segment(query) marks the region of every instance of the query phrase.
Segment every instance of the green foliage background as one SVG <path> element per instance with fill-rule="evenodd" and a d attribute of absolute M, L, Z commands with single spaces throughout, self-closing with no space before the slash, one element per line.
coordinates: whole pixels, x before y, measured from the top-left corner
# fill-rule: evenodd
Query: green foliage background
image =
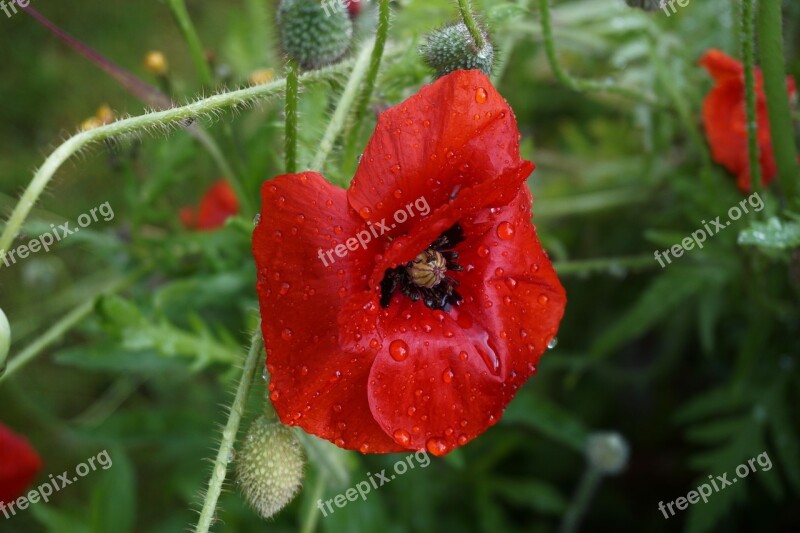
<path fill-rule="evenodd" d="M 558 527 L 587 465 L 582 452 L 588 434 L 601 430 L 619 431 L 631 445 L 628 470 L 603 481 L 584 517 L 583 530 L 692 531 L 790 531 L 800 526 L 800 442 L 797 437 L 800 259 L 797 225 L 773 190 L 762 193 L 766 206 L 661 270 L 652 255 L 674 244 L 743 199 L 729 174 L 710 163 L 699 120 L 702 99 L 712 83 L 696 60 L 712 46 L 738 56 L 738 1 L 696 0 L 673 16 L 630 9 L 623 0 L 552 1 L 556 46 L 563 65 L 579 77 L 614 80 L 658 101 L 655 105 L 604 94 L 572 92 L 555 81 L 544 52 L 537 2 L 486 0 L 476 6 L 493 31 L 504 63 L 498 86 L 518 114 L 525 156 L 536 162 L 534 220 L 567 289 L 569 304 L 556 349 L 544 355 L 538 374 L 520 392 L 499 424 L 471 444 L 408 474 L 327 518 L 317 517 L 320 531 L 549 531 Z M 194 524 L 228 404 L 257 314 L 254 266 L 249 252 L 250 212 L 211 234 L 190 233 L 180 226 L 178 208 L 195 202 L 219 174 L 212 159 L 184 132 L 95 147 L 62 168 L 25 227 L 30 236 L 109 200 L 116 214 L 112 223 L 98 223 L 53 250 L 0 270 L 0 303 L 13 325 L 12 357 L 77 306 L 91 304 L 94 312 L 23 370 L 0 383 L 0 420 L 28 437 L 46 461 L 40 482 L 108 448 L 115 467 L 94 473 L 12 520 L 0 520 L 0 531 L 174 532 Z M 143 113 L 144 105 L 22 13 L 10 18 L 0 15 L 0 48 L 5 51 L 0 84 L 0 207 L 5 215 L 46 155 L 105 101 L 120 115 Z M 175 99 L 194 100 L 201 88 L 182 39 L 163 2 L 110 0 L 73 3 L 36 0 L 31 4 L 70 33 L 154 85 L 140 65 L 146 50 L 161 49 L 170 59 Z M 270 0 L 188 3 L 202 40 L 230 70 L 229 88 L 244 85 L 251 70 L 270 67 L 282 73 Z M 432 79 L 415 51 L 425 33 L 457 17 L 452 2 L 403 0 L 395 4 L 389 49 L 375 95 L 378 105 L 395 104 Z M 216 531 L 296 531 L 316 512 L 311 487 L 322 468 L 341 468 L 350 479 L 325 488 L 326 499 L 403 457 L 333 453 L 327 465 L 313 460 L 302 496 L 267 525 L 249 510 L 231 482 L 221 500 Z M 207 123 L 214 136 L 231 124 L 248 191 L 255 199 L 261 182 L 282 172 L 282 108 L 279 98 Z M 301 97 L 300 162 L 310 162 L 347 76 L 306 88 Z M 667 521 L 657 509 L 658 502 L 672 500 L 767 450 L 773 470 L 757 473 Z M 790 73 L 799 74 L 800 6 L 784 2 L 786 49 Z M 738 244 L 737 235 L 775 216 L 790 229 Z M 347 183 L 356 162 L 336 151 L 325 172 L 334 183 Z M 373 31 L 376 5 L 368 5 L 359 23 L 359 42 Z M 264 387 L 260 381 L 251 395 L 245 427 L 260 412 Z M 98 291 L 121 279 L 125 289 L 97 300 Z"/>

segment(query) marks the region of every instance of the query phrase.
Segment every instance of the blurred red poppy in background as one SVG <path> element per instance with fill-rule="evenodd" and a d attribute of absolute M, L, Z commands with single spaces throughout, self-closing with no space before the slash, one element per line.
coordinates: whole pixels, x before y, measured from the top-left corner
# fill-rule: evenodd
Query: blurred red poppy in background
<path fill-rule="evenodd" d="M 749 166 L 745 84 L 743 64 L 719 50 L 711 49 L 701 59 L 700 64 L 709 71 L 716 83 L 705 99 L 703 111 L 703 122 L 714 160 L 737 176 L 737 184 L 741 191 L 748 194 L 751 190 L 751 179 Z M 777 174 L 777 170 L 772 146 L 766 99 L 763 87 L 763 77 L 761 71 L 757 69 L 755 74 L 756 78 L 758 139 L 763 186 L 768 185 Z M 793 99 L 797 93 L 794 80 L 788 76 L 787 84 L 790 95 Z"/>
<path fill-rule="evenodd" d="M 229 217 L 236 215 L 239 211 L 239 203 L 235 193 L 227 181 L 219 180 L 209 189 L 200 201 L 199 209 L 189 206 L 183 207 L 180 213 L 181 220 L 186 228 L 207 231 L 216 229 L 222 226 Z"/>
<path fill-rule="evenodd" d="M 556 334 L 566 305 L 565 293 L 531 223 L 531 195 L 525 181 L 535 166 L 519 157 L 519 131 L 512 109 L 480 71 L 456 71 L 382 114 L 348 191 L 335 187 L 315 172 L 281 176 L 264 184 L 262 214 L 253 239 L 272 401 L 282 421 L 334 442 L 338 446 L 371 454 L 423 449 L 440 456 L 475 438 L 496 422 L 521 385 L 536 372 L 536 363 Z"/>
<path fill-rule="evenodd" d="M 26 489 L 30 485 L 41 468 L 42 464 L 41 459 L 25 439 L 12 432 L 9 428 L 0 423 L 0 503 L 10 503 L 24 494 Z"/>

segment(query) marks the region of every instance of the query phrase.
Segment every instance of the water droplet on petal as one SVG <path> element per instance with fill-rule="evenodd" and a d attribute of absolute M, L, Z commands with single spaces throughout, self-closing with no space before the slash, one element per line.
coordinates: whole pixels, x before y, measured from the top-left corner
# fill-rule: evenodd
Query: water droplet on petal
<path fill-rule="evenodd" d="M 515 233 L 515 227 L 512 223 L 508 222 L 502 222 L 497 229 L 497 234 L 500 239 L 504 240 L 508 240 L 512 239 Z"/>
<path fill-rule="evenodd" d="M 429 452 L 435 456 L 442 456 L 446 454 L 447 450 L 447 446 L 445 442 L 440 438 L 434 438 L 436 437 L 428 439 L 426 443 L 426 448 Z"/>
<path fill-rule="evenodd" d="M 454 375 L 451 369 L 447 368 L 443 373 L 442 376 L 442 380 L 446 383 L 451 383 Z"/>
<path fill-rule="evenodd" d="M 403 446 L 409 446 L 411 438 L 408 432 L 401 429 L 397 429 L 393 434 L 395 441 L 399 444 Z"/>
<path fill-rule="evenodd" d="M 392 358 L 397 361 L 400 362 L 404 361 L 409 355 L 409 348 L 407 344 L 403 341 L 398 338 L 390 343 L 389 351 Z"/>
<path fill-rule="evenodd" d="M 477 103 L 485 103 L 488 99 L 488 95 L 487 91 L 483 88 L 478 88 L 476 92 L 476 94 L 475 98 Z"/>
<path fill-rule="evenodd" d="M 553 337 L 548 341 L 547 346 L 548 349 L 552 349 L 556 347 L 558 343 L 558 341 L 557 337 Z"/>
<path fill-rule="evenodd" d="M 281 336 L 283 340 L 288 341 L 290 341 L 292 337 L 293 333 L 291 329 L 287 328 L 281 332 Z"/>
<path fill-rule="evenodd" d="M 490 251 L 486 246 L 482 245 L 478 247 L 477 252 L 480 257 L 486 257 L 489 255 Z"/>
<path fill-rule="evenodd" d="M 538 298 L 538 302 L 542 305 L 546 305 L 548 303 L 549 299 L 549 297 L 545 294 L 540 294 Z"/>

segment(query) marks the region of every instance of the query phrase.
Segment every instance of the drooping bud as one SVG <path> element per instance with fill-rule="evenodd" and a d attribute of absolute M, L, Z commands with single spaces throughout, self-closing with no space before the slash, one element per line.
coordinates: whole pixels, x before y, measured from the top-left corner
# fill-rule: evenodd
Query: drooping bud
<path fill-rule="evenodd" d="M 0 311 L 0 361 L 5 362 L 10 348 L 11 336 L 10 326 L 6 316 L 1 308 Z M 4 364 L 0 363 L 0 376 L 4 371 Z"/>
<path fill-rule="evenodd" d="M 487 32 L 481 31 L 484 42 L 483 48 L 479 49 L 466 25 L 462 22 L 439 29 L 428 35 L 420 50 L 427 65 L 436 70 L 437 77 L 441 77 L 457 70 L 480 70 L 490 76 L 494 65 L 494 49 Z"/>
<path fill-rule="evenodd" d="M 268 519 L 288 505 L 300 490 L 304 474 L 305 459 L 301 444 L 291 430 L 278 422 L 273 422 L 262 416 L 251 425 L 237 458 L 237 471 L 239 484 L 248 502 L 263 518 Z"/>
<path fill-rule="evenodd" d="M 589 436 L 586 448 L 586 456 L 589 463 L 594 469 L 605 475 L 614 475 L 623 471 L 627 466 L 629 455 L 629 447 L 625 439 L 619 433 L 613 432 L 599 432 Z"/>
<path fill-rule="evenodd" d="M 277 13 L 277 20 L 280 33 L 281 44 L 285 53 L 303 68 L 310 71 L 337 62 L 346 54 L 351 45 L 353 34 L 353 25 L 346 9 L 341 9 L 336 0 L 332 0 L 322 3 L 318 0 L 281 0 Z"/>
<path fill-rule="evenodd" d="M 165 76 L 169 70 L 169 64 L 164 54 L 159 51 L 149 51 L 145 57 L 144 64 L 145 69 L 150 73 L 156 76 Z"/>

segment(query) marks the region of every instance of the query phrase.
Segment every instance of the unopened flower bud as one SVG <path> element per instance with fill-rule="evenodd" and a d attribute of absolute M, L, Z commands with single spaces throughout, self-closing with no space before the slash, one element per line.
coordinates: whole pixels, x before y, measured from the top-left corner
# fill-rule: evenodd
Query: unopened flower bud
<path fill-rule="evenodd" d="M 309 70 L 317 69 L 336 62 L 344 56 L 351 45 L 353 33 L 353 25 L 347 11 L 342 9 L 334 2 L 321 4 L 319 0 L 281 0 L 278 9 L 277 18 L 282 48 L 286 54 L 303 68 Z"/>
<path fill-rule="evenodd" d="M 263 518 L 268 519 L 288 505 L 300 490 L 304 474 L 304 454 L 298 439 L 290 429 L 277 422 L 273 422 L 262 416 L 253 423 L 237 456 L 237 468 L 238 480 L 245 497 L 250 504 Z"/>
<path fill-rule="evenodd" d="M 156 76 L 165 76 L 169 70 L 169 64 L 164 54 L 159 51 L 149 51 L 145 57 L 144 64 L 145 69 L 150 73 Z"/>
<path fill-rule="evenodd" d="M 629 454 L 629 447 L 623 436 L 615 432 L 602 432 L 600 433 L 595 433 L 589 436 L 586 448 L 586 453 L 587 459 L 592 467 L 598 471 L 606 475 L 612 475 L 617 474 L 623 471 L 627 465 Z"/>
<path fill-rule="evenodd" d="M 480 70 L 487 75 L 491 75 L 494 64 L 494 49 L 487 33 L 482 31 L 484 43 L 483 49 L 479 49 L 468 29 L 464 23 L 458 23 L 435 31 L 427 36 L 426 42 L 421 46 L 420 51 L 427 65 L 436 70 L 437 77 L 441 77 L 457 70 Z"/>
<path fill-rule="evenodd" d="M 10 348 L 11 334 L 9 323 L 2 309 L 0 309 L 0 361 L 5 361 L 7 357 Z M 0 375 L 2 375 L 4 365 L 0 364 Z"/>

